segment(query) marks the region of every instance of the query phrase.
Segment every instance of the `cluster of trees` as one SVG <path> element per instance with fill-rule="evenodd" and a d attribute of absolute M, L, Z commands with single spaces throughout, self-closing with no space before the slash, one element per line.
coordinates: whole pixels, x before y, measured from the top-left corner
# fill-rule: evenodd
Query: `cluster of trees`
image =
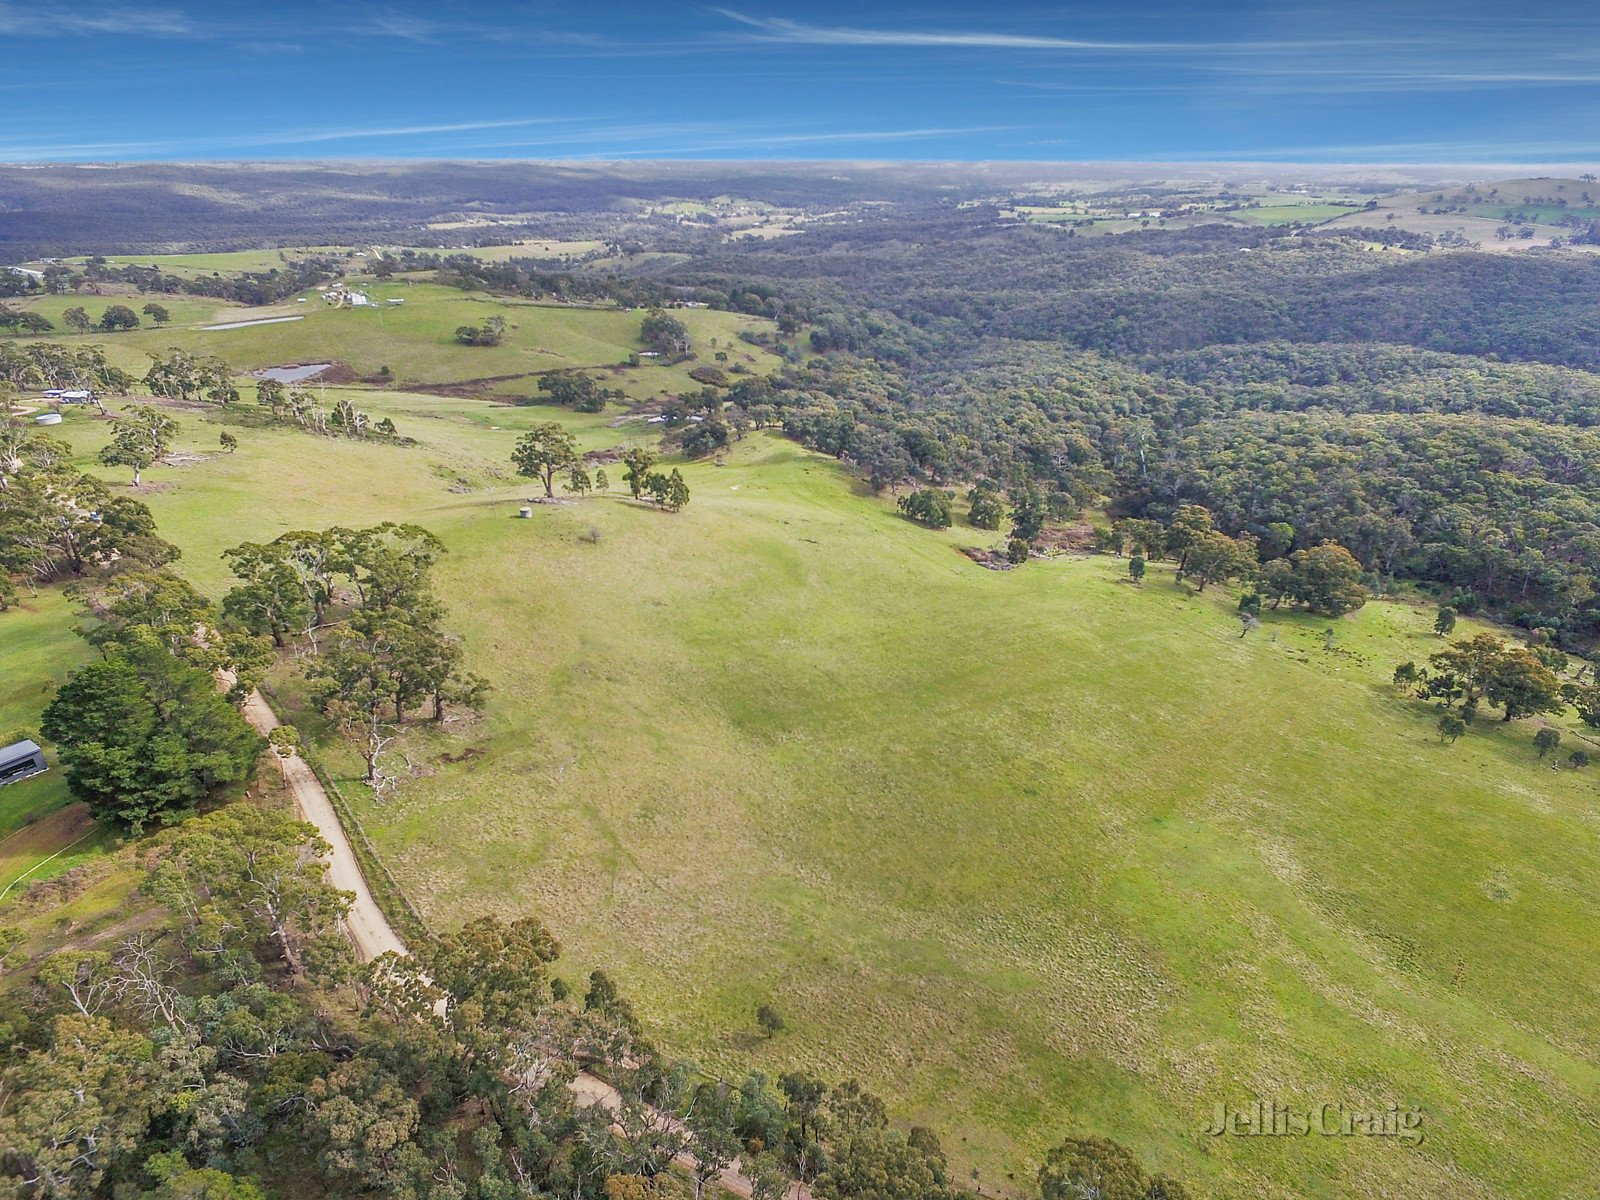
<path fill-rule="evenodd" d="M 668 359 L 678 361 L 688 357 L 692 351 L 692 342 L 687 329 L 681 321 L 667 313 L 658 309 L 648 313 L 641 322 L 640 340 Z"/>
<path fill-rule="evenodd" d="M 952 523 L 952 497 L 947 491 L 930 487 L 918 489 L 901 496 L 896 503 L 899 510 L 912 520 L 931 528 L 938 529 L 948 528 Z"/>
<path fill-rule="evenodd" d="M 36 437 L 18 447 L 22 466 L 3 480 L 0 490 L 0 564 L 9 570 L 28 566 L 34 578 L 76 575 L 67 592 L 81 603 L 85 619 L 79 630 L 102 657 L 68 676 L 44 712 L 40 730 L 57 745 L 68 788 L 104 824 L 138 832 L 148 824 L 173 822 L 222 790 L 247 780 L 262 744 L 233 706 L 259 681 L 271 656 L 265 644 L 223 621 L 213 605 L 165 567 L 177 554 L 156 536 L 147 510 L 133 501 L 113 501 L 108 513 L 80 511 L 93 491 L 86 479 L 58 466 L 61 445 Z M 217 672 L 227 672 L 235 685 L 226 699 L 214 683 Z M 30 551 L 37 559 L 7 556 Z"/>
<path fill-rule="evenodd" d="M 1563 711 L 1569 702 L 1576 703 L 1581 714 L 1590 713 L 1600 722 L 1600 712 L 1592 703 L 1600 697 L 1600 690 L 1562 681 L 1568 659 L 1564 653 L 1551 647 L 1509 644 L 1491 633 L 1482 633 L 1456 641 L 1430 656 L 1430 669 L 1420 668 L 1413 662 L 1402 663 L 1395 671 L 1395 684 L 1413 689 L 1419 697 L 1435 699 L 1443 710 L 1461 720 L 1461 729 L 1469 725 L 1484 702 L 1501 707 L 1503 721 Z"/>
<path fill-rule="evenodd" d="M 400 432 L 388 416 L 374 421 L 368 413 L 355 407 L 347 395 L 336 399 L 331 408 L 324 410 L 312 394 L 301 388 L 291 388 L 275 379 L 260 379 L 257 385 L 257 403 L 273 424 L 290 424 L 309 432 L 332 436 L 397 439 Z"/>
<path fill-rule="evenodd" d="M 108 361 L 102 348 L 95 345 L 72 346 L 51 342 L 35 342 L 24 345 L 0 344 L 0 380 L 18 389 L 32 387 L 85 390 L 96 393 L 128 394 L 137 381 L 135 377 Z"/>
<path fill-rule="evenodd" d="M 76 306 L 66 309 L 63 314 L 63 322 L 71 332 L 82 334 L 95 330 L 111 333 L 140 328 L 140 315 L 127 305 L 113 304 L 104 309 L 98 321 L 93 321 L 84 307 Z M 21 310 L 0 303 L 0 327 L 14 334 L 35 335 L 52 332 L 55 325 L 41 314 L 30 310 Z M 158 302 L 144 304 L 143 311 L 158 327 L 170 321 L 170 311 Z"/>
<path fill-rule="evenodd" d="M 166 590 L 181 590 L 175 583 L 155 577 L 130 577 L 120 580 L 120 620 L 96 630 L 103 658 L 73 673 L 58 690 L 40 721 L 43 734 L 56 744 L 69 789 L 102 824 L 139 833 L 149 824 L 174 822 L 228 786 L 247 781 L 264 742 L 216 687 L 211 672 L 191 660 L 211 662 L 228 657 L 222 648 L 200 647 L 195 655 L 172 652 L 170 626 L 144 623 L 168 620 L 169 613 L 139 606 Z M 185 646 L 196 638 L 194 626 L 180 632 Z"/>
<path fill-rule="evenodd" d="M 497 314 L 489 317 L 477 325 L 463 325 L 458 327 L 455 332 L 456 339 L 463 344 L 473 346 L 496 346 L 502 342 L 506 327 L 506 320 Z"/>
<path fill-rule="evenodd" d="M 132 308 L 121 304 L 113 304 L 104 309 L 99 321 L 92 321 L 85 308 L 81 306 L 70 307 L 63 312 L 62 317 L 64 323 L 70 331 L 81 334 L 96 330 L 103 332 L 119 332 L 138 328 L 140 324 L 139 316 Z"/>
<path fill-rule="evenodd" d="M 215 355 L 198 356 L 184 350 L 172 347 L 165 356 L 151 353 L 151 366 L 142 380 L 153 396 L 189 401 L 203 398 L 221 405 L 237 403 L 240 395 L 233 381 L 233 372 L 225 360 Z"/>
<path fill-rule="evenodd" d="M 437 282 L 467 290 L 590 305 L 606 304 L 629 308 L 658 306 L 668 301 L 671 292 L 660 283 L 643 277 L 624 278 L 594 270 L 576 271 L 554 269 L 549 260 L 517 257 L 501 262 L 488 262 L 468 254 L 441 255 L 418 251 L 403 250 L 398 253 L 400 270 L 435 270 Z"/>
<path fill-rule="evenodd" d="M 408 1200 L 511 1200 L 559 1195 L 576 1200 L 644 1200 L 689 1191 L 702 1198 L 724 1170 L 736 1165 L 756 1200 L 782 1200 L 798 1182 L 820 1200 L 974 1200 L 956 1181 L 936 1133 L 926 1127 L 892 1127 L 883 1101 L 853 1081 L 830 1084 L 803 1071 L 726 1083 L 700 1078 L 662 1056 L 643 1035 L 631 1008 L 602 970 L 576 986 L 557 973 L 562 948 L 538 920 L 481 918 L 416 947 L 414 955 L 357 966 L 337 928 L 349 902 L 321 873 L 326 846 L 311 828 L 276 810 L 239 802 L 167 832 L 142 859 L 142 892 L 170 913 L 170 931 L 134 937 L 108 949 L 60 951 L 31 966 L 0 1003 L 9 1036 L 0 1057 L 0 1177 L 24 1197 L 117 1196 L 140 1200 L 261 1200 L 264 1181 L 296 1180 L 319 1193 L 383 1195 Z M 1105 1138 L 1069 1138 L 1047 1155 L 1036 1179 L 1038 1200 L 1187 1200 L 1176 1180 L 1149 1173 L 1125 1148 Z M 579 1104 L 571 1084 L 588 1067 L 600 1068 L 618 1089 L 617 1106 Z"/>
<path fill-rule="evenodd" d="M 582 496 L 594 490 L 604 492 L 610 487 L 604 468 L 598 468 L 591 474 L 587 461 L 579 452 L 575 438 L 557 422 L 546 422 L 533 427 L 518 440 L 511 457 L 519 475 L 538 480 L 542 485 L 547 499 L 554 498 L 555 479 L 562 477 L 564 490 Z M 679 469 L 663 472 L 654 469 L 660 459 L 654 451 L 639 446 L 623 455 L 624 481 L 635 501 L 648 497 L 663 508 L 674 512 L 686 506 L 690 498 L 689 488 Z"/>
<path fill-rule="evenodd" d="M 645 448 L 633 448 L 623 456 L 624 479 L 635 501 L 648 496 L 659 506 L 671 511 L 678 511 L 689 503 L 690 491 L 679 469 L 675 467 L 668 472 L 662 472 L 654 469 L 659 460 L 655 452 Z"/>
<path fill-rule="evenodd" d="M 1318 614 L 1336 616 L 1358 609 L 1363 606 L 1370 593 L 1362 582 L 1363 572 L 1360 564 L 1349 551 L 1335 542 L 1325 541 L 1316 546 L 1296 551 L 1285 557 L 1270 560 L 1261 567 L 1258 583 L 1259 591 L 1276 608 L 1286 599 Z"/>
<path fill-rule="evenodd" d="M 1248 607 L 1257 608 L 1264 598 L 1275 610 L 1286 600 L 1319 615 L 1338 616 L 1362 608 L 1370 594 L 1360 562 L 1344 547 L 1330 540 L 1299 550 L 1291 550 L 1297 538 L 1292 526 L 1280 522 L 1264 527 L 1260 535 L 1247 534 L 1232 538 L 1217 528 L 1212 513 L 1201 505 L 1181 504 L 1168 523 L 1146 518 L 1121 518 L 1094 533 L 1096 551 L 1130 556 L 1130 575 L 1141 580 L 1148 562 L 1170 557 L 1177 561 L 1177 579 L 1192 578 L 1201 592 L 1208 583 L 1240 578 L 1258 589 L 1248 597 Z"/>
<path fill-rule="evenodd" d="M 334 259 L 316 256 L 288 262 L 264 272 L 213 273 L 205 275 L 183 276 L 152 265 L 131 264 L 115 265 L 96 255 L 82 264 L 52 263 L 43 268 L 43 279 L 33 289 L 49 294 L 72 294 L 84 288 L 94 291 L 104 284 L 127 286 L 143 294 L 189 294 L 255 306 L 277 303 L 339 274 L 339 263 Z M 165 307 L 153 302 L 142 309 L 158 326 L 170 319 Z"/>
<path fill-rule="evenodd" d="M 486 691 L 484 680 L 464 670 L 462 643 L 443 628 L 443 609 L 432 589 L 429 573 L 445 550 L 433 535 L 414 525 L 386 523 L 370 528 L 288 532 L 269 543 L 244 543 L 223 554 L 239 583 L 224 596 L 221 612 L 234 625 L 281 648 L 298 641 L 309 655 L 306 670 L 320 707 L 356 742 L 366 765 L 366 782 L 381 794 L 398 779 L 385 766 L 407 721 L 421 708 L 436 722 L 445 720 L 448 705 L 478 709 Z"/>
<path fill-rule="evenodd" d="M 161 460 L 169 450 L 177 429 L 177 423 L 157 409 L 147 406 L 134 406 L 119 416 L 114 426 L 112 441 L 100 451 L 99 459 L 104 465 L 130 467 L 133 473 L 132 482 L 134 487 L 141 487 L 143 470 Z"/>
<path fill-rule="evenodd" d="M 75 579 L 108 572 L 158 568 L 177 559 L 178 549 L 157 536 L 154 520 L 145 504 L 112 490 L 104 481 L 73 468 L 71 446 L 13 420 L 0 425 L 0 609 L 15 597 L 14 579 L 32 586 L 64 578 Z"/>
<path fill-rule="evenodd" d="M 540 375 L 537 388 L 553 403 L 584 413 L 597 413 L 603 411 L 608 401 L 621 401 L 626 398 L 622 390 L 602 388 L 592 376 L 580 371 L 553 371 Z"/>
<path fill-rule="evenodd" d="M 12 306 L 0 303 L 0 328 L 12 334 L 34 335 L 51 332 L 54 328 L 54 324 L 41 314 L 30 310 L 16 308 Z"/>

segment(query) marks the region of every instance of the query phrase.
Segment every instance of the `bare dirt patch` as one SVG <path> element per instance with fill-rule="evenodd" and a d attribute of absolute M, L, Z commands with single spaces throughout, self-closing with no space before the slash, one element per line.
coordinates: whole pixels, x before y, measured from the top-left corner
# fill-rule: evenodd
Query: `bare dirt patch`
<path fill-rule="evenodd" d="M 1089 554 L 1092 548 L 1094 527 L 1085 521 L 1078 524 L 1044 529 L 1035 543 L 1037 550 L 1049 554 L 1069 553 L 1074 554 Z"/>
<path fill-rule="evenodd" d="M 47 815 L 15 832 L 0 842 L 0 889 L 18 883 L 22 876 L 41 865 L 49 858 L 95 830 L 96 825 L 86 804 L 75 803 Z"/>

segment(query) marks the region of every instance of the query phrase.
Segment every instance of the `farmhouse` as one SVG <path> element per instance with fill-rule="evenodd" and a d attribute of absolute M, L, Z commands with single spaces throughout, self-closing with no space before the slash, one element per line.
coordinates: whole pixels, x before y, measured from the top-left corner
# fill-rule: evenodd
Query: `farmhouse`
<path fill-rule="evenodd" d="M 0 750 L 0 786 L 14 783 L 41 773 L 48 769 L 42 750 L 35 742 L 25 739 Z"/>

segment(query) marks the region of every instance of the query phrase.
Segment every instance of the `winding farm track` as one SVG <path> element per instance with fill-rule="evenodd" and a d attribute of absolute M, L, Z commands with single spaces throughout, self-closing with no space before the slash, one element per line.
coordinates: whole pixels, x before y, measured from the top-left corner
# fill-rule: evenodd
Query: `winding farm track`
<path fill-rule="evenodd" d="M 297 755 L 279 756 L 280 765 L 301 817 L 316 827 L 320 835 L 332 847 L 328 875 L 333 885 L 355 896 L 346 917 L 346 930 L 360 958 L 367 962 L 389 951 L 403 956 L 408 952 L 375 900 L 360 869 L 347 834 L 325 789 L 304 759 Z M 243 714 L 248 723 L 265 737 L 280 724 L 274 712 L 258 691 L 253 691 L 244 703 Z"/>
<path fill-rule="evenodd" d="M 279 756 L 280 765 L 301 817 L 314 826 L 332 849 L 327 874 L 332 884 L 354 895 L 346 920 L 346 929 L 359 957 L 367 962 L 389 951 L 404 956 L 409 951 L 379 907 L 361 871 L 347 833 L 325 788 L 300 755 Z M 622 1096 L 614 1086 L 587 1072 L 580 1072 L 570 1086 L 579 1108 L 598 1104 L 613 1112 L 621 1108 Z M 263 737 L 281 724 L 272 709 L 258 691 L 250 694 L 243 707 L 244 718 Z M 744 1200 L 752 1197 L 752 1186 L 735 1161 L 714 1180 L 722 1189 Z M 696 1165 L 693 1156 L 685 1152 L 675 1157 L 674 1164 L 691 1172 Z M 683 1125 L 673 1118 L 666 1118 L 666 1125 L 680 1131 Z M 798 1195 L 798 1187 L 790 1192 L 791 1197 Z"/>

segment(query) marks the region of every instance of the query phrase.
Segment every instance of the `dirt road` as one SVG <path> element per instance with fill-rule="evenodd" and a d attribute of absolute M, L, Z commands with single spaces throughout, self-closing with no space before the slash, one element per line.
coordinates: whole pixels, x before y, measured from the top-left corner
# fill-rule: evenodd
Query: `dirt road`
<path fill-rule="evenodd" d="M 355 895 L 346 918 L 347 931 L 359 957 L 366 962 L 388 951 L 404 956 L 409 952 L 380 909 L 363 876 L 348 837 L 331 799 L 315 774 L 298 754 L 279 759 L 301 817 L 315 826 L 332 848 L 327 877 L 339 888 Z M 570 1087 L 579 1108 L 600 1104 L 612 1112 L 620 1108 L 623 1098 L 614 1086 L 586 1072 L 580 1072 Z M 246 720 L 264 737 L 281 723 L 259 692 L 252 692 L 242 709 Z M 715 1180 L 726 1191 L 745 1200 L 752 1196 L 752 1187 L 735 1162 Z M 686 1152 L 675 1157 L 674 1164 L 692 1172 L 696 1160 Z M 670 1127 L 682 1129 L 675 1119 L 667 1118 Z"/>
<path fill-rule="evenodd" d="M 336 887 L 355 895 L 346 919 L 347 930 L 360 958 L 365 962 L 390 951 L 404 956 L 408 951 L 379 908 L 361 872 L 348 837 L 331 800 L 315 774 L 298 754 L 280 759 L 281 768 L 302 818 L 312 824 L 333 849 L 327 874 Z M 280 724 L 275 714 L 259 692 L 251 692 L 242 711 L 246 719 L 263 737 Z"/>

